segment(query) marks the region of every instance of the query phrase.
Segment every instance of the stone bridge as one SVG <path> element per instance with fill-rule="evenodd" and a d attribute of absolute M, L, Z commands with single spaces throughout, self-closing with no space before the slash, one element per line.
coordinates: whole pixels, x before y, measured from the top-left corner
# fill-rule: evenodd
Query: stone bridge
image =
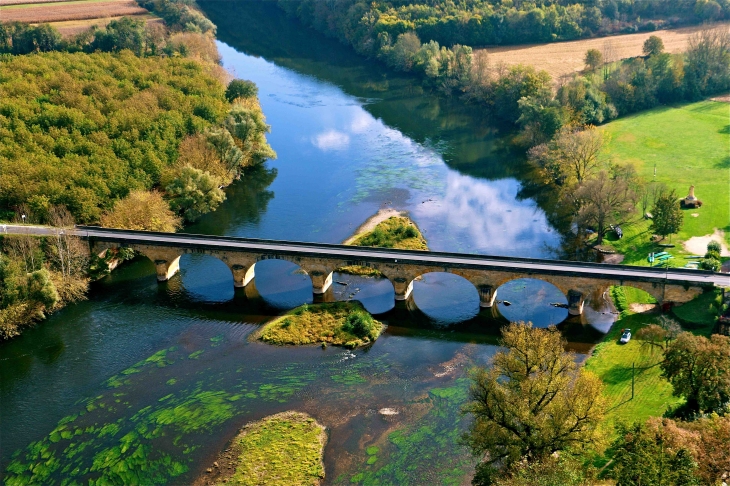
<path fill-rule="evenodd" d="M 539 279 L 554 285 L 567 296 L 570 315 L 582 314 L 585 300 L 590 299 L 596 302 L 610 285 L 627 285 L 646 291 L 661 303 L 685 303 L 704 291 L 715 286 L 730 287 L 730 275 L 695 270 L 654 268 L 562 261 L 418 251 L 226 237 L 119 230 L 80 226 L 73 232 L 88 241 L 92 252 L 101 255 L 109 249 L 124 247 L 135 250 L 155 263 L 158 281 L 166 281 L 179 270 L 180 257 L 187 253 L 206 254 L 219 259 L 230 268 L 235 287 L 244 287 L 254 279 L 257 262 L 268 259 L 286 260 L 296 264 L 310 276 L 314 294 L 323 294 L 331 286 L 333 272 L 342 267 L 356 265 L 376 269 L 393 284 L 396 300 L 406 300 L 411 293 L 415 279 L 429 272 L 445 272 L 460 276 L 472 283 L 478 289 L 481 307 L 490 307 L 494 304 L 498 288 L 508 281 L 523 278 Z"/>

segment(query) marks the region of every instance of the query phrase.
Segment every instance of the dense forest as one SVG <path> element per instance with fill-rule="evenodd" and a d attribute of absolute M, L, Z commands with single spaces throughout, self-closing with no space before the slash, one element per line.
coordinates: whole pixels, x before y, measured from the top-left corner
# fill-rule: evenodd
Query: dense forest
<path fill-rule="evenodd" d="M 424 41 L 433 41 L 448 47 L 458 44 L 476 46 L 569 40 L 594 36 L 655 30 L 659 28 L 690 23 L 699 23 L 730 18 L 730 1 L 726 0 L 512 0 L 473 0 L 457 1 L 419 0 L 347 0 L 335 2 L 325 2 L 317 0 L 279 0 L 280 7 L 306 24 L 346 42 L 362 54 L 375 55 L 383 45 L 394 41 L 401 33 L 414 32 Z"/>
<path fill-rule="evenodd" d="M 213 35 L 216 27 L 202 14 L 184 2 L 158 0 L 140 3 L 166 20 L 164 27 L 124 17 L 70 38 L 63 38 L 52 26 L 0 22 L 0 220 L 9 220 L 25 214 L 25 221 L 65 228 L 77 222 L 131 229 L 173 231 L 217 207 L 225 198 L 223 188 L 275 155 L 265 138 L 269 130 L 258 102 L 256 86 L 249 81 L 234 79 L 222 68 Z M 131 252 L 118 251 L 100 258 L 87 252 L 81 243 L 58 229 L 54 236 L 39 238 L 22 235 L 0 235 L 0 340 L 17 335 L 22 327 L 69 302 L 83 299 L 88 280 L 108 271 L 108 261 L 132 258 Z"/>

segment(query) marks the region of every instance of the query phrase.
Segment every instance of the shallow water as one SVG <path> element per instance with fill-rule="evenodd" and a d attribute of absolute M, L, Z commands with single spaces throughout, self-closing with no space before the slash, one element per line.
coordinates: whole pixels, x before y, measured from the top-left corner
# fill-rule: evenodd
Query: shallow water
<path fill-rule="evenodd" d="M 583 352 L 610 326 L 609 315 L 592 312 L 589 318 L 565 320 L 567 311 L 549 304 L 565 302 L 565 296 L 539 281 L 519 280 L 501 286 L 494 309 L 480 309 L 476 289 L 458 276 L 432 273 L 415 282 L 411 300 L 397 307 L 389 281 L 338 274 L 326 299 L 358 299 L 390 327 L 372 347 L 351 351 L 330 347 L 279 348 L 250 341 L 249 336 L 264 320 L 313 299 L 309 277 L 288 261 L 269 260 L 258 263 L 256 280 L 244 290 L 234 290 L 229 269 L 213 257 L 186 254 L 181 261 L 181 272 L 167 283 L 157 284 L 152 263 L 138 258 L 92 286 L 89 300 L 65 309 L 17 339 L 0 345 L 0 467 L 7 482 L 26 483 L 32 473 L 37 483 L 60 484 L 61 480 L 185 484 L 203 472 L 244 423 L 284 410 L 296 409 L 308 412 L 328 427 L 329 441 L 325 453 L 328 484 L 468 484 L 474 460 L 455 441 L 466 424 L 459 413 L 467 389 L 466 370 L 473 365 L 485 365 L 495 351 L 499 327 L 509 320 L 530 320 L 540 327 L 559 323 L 574 350 Z M 384 206 L 407 210 L 424 233 L 432 249 L 502 255 L 551 257 L 559 250 L 560 238 L 535 201 L 525 197 L 521 181 L 523 164 L 488 121 L 461 104 L 431 96 L 410 79 L 364 61 L 340 45 L 296 26 L 271 6 L 245 2 L 209 2 L 202 5 L 218 27 L 224 66 L 257 83 L 262 104 L 272 131 L 269 141 L 280 157 L 228 189 L 228 199 L 220 209 L 187 228 L 186 232 L 336 243 L 343 240 L 368 217 Z M 380 414 L 383 408 L 394 409 L 395 415 Z"/>

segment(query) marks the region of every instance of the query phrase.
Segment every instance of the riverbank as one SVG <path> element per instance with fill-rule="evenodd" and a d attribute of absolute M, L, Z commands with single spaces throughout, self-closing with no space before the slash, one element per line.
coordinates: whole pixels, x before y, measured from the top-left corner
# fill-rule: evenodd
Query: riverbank
<path fill-rule="evenodd" d="M 370 344 L 376 340 L 384 329 L 384 325 L 375 319 L 357 302 L 336 302 L 301 306 L 266 324 L 256 333 L 252 337 L 270 344 L 285 345 L 329 344 L 351 348 Z"/>
<path fill-rule="evenodd" d="M 366 220 L 363 224 L 358 227 L 350 237 L 343 242 L 344 245 L 353 245 L 356 240 L 364 236 L 368 233 L 373 231 L 377 226 L 392 217 L 407 217 L 407 212 L 393 209 L 391 207 L 386 209 L 380 209 L 377 213 Z"/>
<path fill-rule="evenodd" d="M 193 486 L 211 486 L 226 483 L 247 486 L 269 485 L 274 486 L 315 486 L 320 484 L 325 476 L 323 457 L 324 449 L 327 439 L 326 428 L 307 414 L 293 411 L 286 411 L 246 425 L 232 441 L 227 449 L 221 453 L 204 475 L 195 482 Z"/>

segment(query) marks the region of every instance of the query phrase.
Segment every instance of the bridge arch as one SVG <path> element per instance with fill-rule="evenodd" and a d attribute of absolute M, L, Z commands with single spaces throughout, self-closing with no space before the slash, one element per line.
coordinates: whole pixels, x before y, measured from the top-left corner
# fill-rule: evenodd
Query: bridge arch
<path fill-rule="evenodd" d="M 470 320 L 480 312 L 480 292 L 470 280 L 454 272 L 444 271 L 444 269 L 434 268 L 422 273 L 412 281 L 412 293 L 409 301 L 422 313 L 432 320 L 442 325 L 447 325 Z"/>
<path fill-rule="evenodd" d="M 546 327 L 550 325 L 556 325 L 565 320 L 569 314 L 570 295 L 571 291 L 565 292 L 550 282 L 542 279 L 529 277 L 521 277 L 508 280 L 497 289 L 499 313 L 509 321 L 530 321 L 537 327 Z"/>

